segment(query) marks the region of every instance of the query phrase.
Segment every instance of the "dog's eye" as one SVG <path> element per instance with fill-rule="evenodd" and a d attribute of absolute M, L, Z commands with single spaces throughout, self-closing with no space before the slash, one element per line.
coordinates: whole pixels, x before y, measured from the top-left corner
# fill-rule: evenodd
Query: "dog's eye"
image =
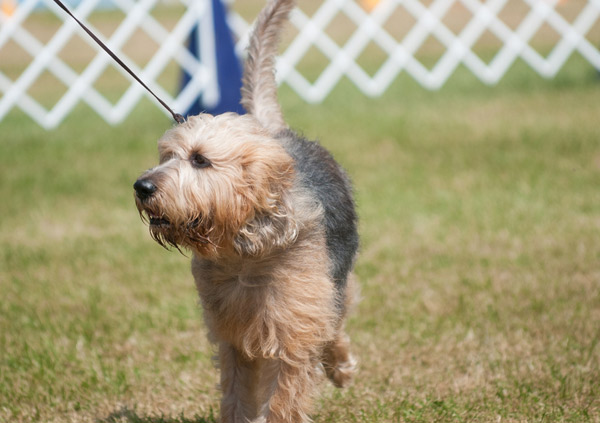
<path fill-rule="evenodd" d="M 198 153 L 193 153 L 190 158 L 191 163 L 193 167 L 199 168 L 203 168 L 211 166 L 211 162 L 202 155 Z"/>

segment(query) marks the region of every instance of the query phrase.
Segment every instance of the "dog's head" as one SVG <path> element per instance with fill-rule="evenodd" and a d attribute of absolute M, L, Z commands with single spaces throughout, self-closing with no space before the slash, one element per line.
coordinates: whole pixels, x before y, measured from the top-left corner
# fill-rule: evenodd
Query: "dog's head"
<path fill-rule="evenodd" d="M 270 249 L 285 246 L 294 240 L 297 230 L 286 194 L 292 184 L 294 169 L 292 159 L 278 142 L 272 138 L 253 117 L 228 113 L 217 116 L 201 114 L 167 131 L 158 143 L 160 159 L 159 165 L 145 172 L 134 184 L 136 205 L 143 220 L 148 222 L 152 237 L 161 245 L 187 248 L 207 258 L 216 258 L 228 255 L 259 255 Z"/>

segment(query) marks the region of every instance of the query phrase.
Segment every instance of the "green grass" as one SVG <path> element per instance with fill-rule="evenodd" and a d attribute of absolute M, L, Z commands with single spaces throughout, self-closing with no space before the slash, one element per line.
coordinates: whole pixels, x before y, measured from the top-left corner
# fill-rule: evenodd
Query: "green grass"
<path fill-rule="evenodd" d="M 497 87 L 485 87 L 465 70 L 459 71 L 440 92 L 427 92 L 403 75 L 381 99 L 367 99 L 348 83 L 342 83 L 322 105 L 306 105 L 284 86 L 280 93 L 288 121 L 310 137 L 319 137 L 353 176 L 361 222 L 362 249 L 356 268 L 364 297 L 348 326 L 361 367 L 353 387 L 340 392 L 324 383 L 314 417 L 317 422 L 600 422 L 600 106 L 600 78 L 576 56 L 554 81 L 543 80 L 518 63 Z M 150 238 L 133 205 L 132 183 L 143 170 L 157 163 L 156 140 L 172 123 L 154 106 L 144 102 L 124 124 L 110 128 L 83 105 L 55 131 L 46 132 L 16 110 L 0 124 L 0 346 L 0 421 L 178 423 L 215 422 L 218 415 L 217 373 L 211 363 L 212 348 L 206 340 L 187 258 L 160 248 Z"/>

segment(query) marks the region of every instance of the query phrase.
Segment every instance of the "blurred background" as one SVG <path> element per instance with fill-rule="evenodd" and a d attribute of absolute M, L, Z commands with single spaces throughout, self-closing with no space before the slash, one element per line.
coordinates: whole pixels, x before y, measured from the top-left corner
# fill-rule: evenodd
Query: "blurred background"
<path fill-rule="evenodd" d="M 430 0 L 301 0 L 285 32 L 277 67 L 281 101 L 288 124 L 327 147 L 353 178 L 360 220 L 361 252 L 355 269 L 363 294 L 348 327 L 361 368 L 353 387 L 341 392 L 323 383 L 314 414 L 315 421 L 390 422 L 538 421 L 598 422 L 600 418 L 600 133 L 600 3 L 596 0 Z M 140 173 L 157 163 L 156 141 L 173 123 L 169 115 L 50 0 L 0 0 L 0 375 L 0 422 L 209 422 L 218 421 L 218 376 L 211 360 L 214 351 L 206 339 L 187 257 L 163 250 L 152 241 L 134 206 L 132 185 Z M 264 1 L 248 0 L 227 3 L 221 16 L 216 1 L 84 0 L 65 2 L 177 112 L 218 104 L 240 82 L 219 66 L 225 53 L 243 60 L 248 32 Z M 232 34 L 230 42 L 214 35 L 224 22 Z"/>
<path fill-rule="evenodd" d="M 295 11 L 278 64 L 278 78 L 309 103 L 321 103 L 342 79 L 347 79 L 366 96 L 379 97 L 400 74 L 407 74 L 426 89 L 439 89 L 456 71 L 465 68 L 484 84 L 497 84 L 515 63 L 523 63 L 543 77 L 554 78 L 572 55 L 577 55 L 599 70 L 600 6 L 594 1 L 577 0 L 551 1 L 523 0 L 498 0 L 483 2 L 473 0 L 401 1 L 393 0 L 321 1 L 307 0 Z M 146 93 L 61 10 L 50 0 L 2 0 L 0 47 L 2 66 L 0 74 L 0 120 L 13 108 L 22 110 L 43 127 L 54 128 L 80 103 L 86 104 L 111 124 L 121 122 Z M 72 0 L 68 4 L 154 89 L 175 109 L 185 111 L 200 96 L 215 96 L 215 51 L 230 48 L 243 61 L 250 25 L 263 4 L 259 0 L 229 4 L 230 12 L 221 11 L 222 3 L 216 0 L 189 2 L 148 0 L 144 1 Z M 211 29 L 222 20 L 234 37 L 229 46 Z M 178 74 L 183 71 L 194 77 L 184 87 Z M 194 47 L 190 49 L 190 36 L 200 39 Z"/>

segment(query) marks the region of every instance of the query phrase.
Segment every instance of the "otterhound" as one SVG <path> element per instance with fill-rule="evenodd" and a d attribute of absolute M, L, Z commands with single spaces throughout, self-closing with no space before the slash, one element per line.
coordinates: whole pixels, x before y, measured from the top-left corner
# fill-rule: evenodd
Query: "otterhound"
<path fill-rule="evenodd" d="M 344 331 L 344 320 L 352 298 L 352 268 L 358 246 L 357 223 L 349 180 L 330 154 L 316 142 L 307 141 L 287 128 L 277 101 L 274 62 L 280 32 L 294 4 L 294 0 L 270 0 L 259 16 L 250 42 L 242 89 L 242 103 L 249 114 L 198 115 L 169 130 L 158 142 L 160 164 L 143 174 L 134 184 L 136 204 L 144 220 L 148 221 L 151 235 L 161 245 L 188 249 L 193 253 L 192 271 L 203 307 L 210 340 L 217 344 L 222 389 L 221 418 L 223 422 L 307 422 L 315 389 L 323 370 L 337 387 L 346 386 L 355 370 L 355 361 L 349 350 L 349 340 Z"/>

